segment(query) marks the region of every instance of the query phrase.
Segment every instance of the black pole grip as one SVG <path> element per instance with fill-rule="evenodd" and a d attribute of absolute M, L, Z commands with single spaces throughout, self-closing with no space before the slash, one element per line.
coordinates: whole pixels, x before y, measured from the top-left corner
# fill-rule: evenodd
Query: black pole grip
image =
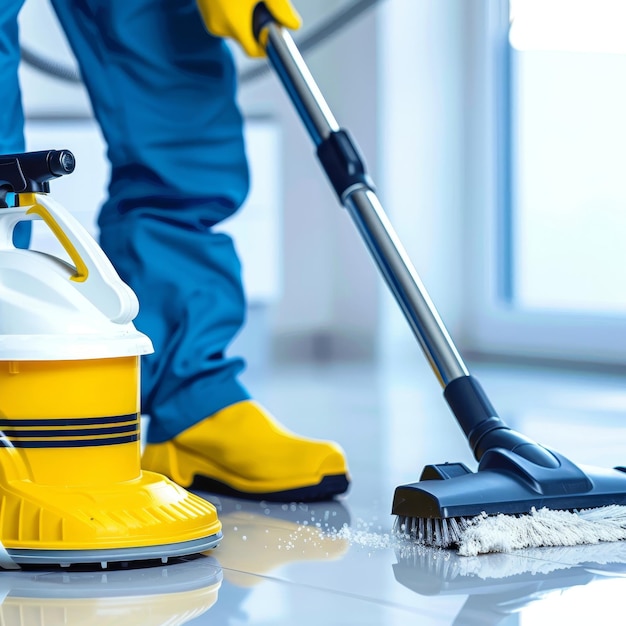
<path fill-rule="evenodd" d="M 508 428 L 498 415 L 478 381 L 473 376 L 465 376 L 450 381 L 444 391 L 444 396 L 467 438 L 472 449 L 476 449 L 478 442 L 485 434 L 494 429 Z"/>
<path fill-rule="evenodd" d="M 345 192 L 354 186 L 365 187 L 373 191 L 374 185 L 366 170 L 366 166 L 358 148 L 348 132 L 344 128 L 333 132 L 320 143 L 317 148 L 317 156 L 341 202 Z"/>
<path fill-rule="evenodd" d="M 547 468 L 554 468 L 559 466 L 559 460 L 549 451 L 529 438 L 510 428 L 498 415 L 478 381 L 473 376 L 464 376 L 453 380 L 447 385 L 444 391 L 444 396 L 463 430 L 474 453 L 475 458 L 480 461 L 485 454 L 500 449 L 508 450 L 525 459 L 537 465 Z"/>
<path fill-rule="evenodd" d="M 260 43 L 260 36 L 262 31 L 267 25 L 276 21 L 264 2 L 259 2 L 255 7 L 253 11 L 253 22 L 252 26 L 255 39 Z"/>

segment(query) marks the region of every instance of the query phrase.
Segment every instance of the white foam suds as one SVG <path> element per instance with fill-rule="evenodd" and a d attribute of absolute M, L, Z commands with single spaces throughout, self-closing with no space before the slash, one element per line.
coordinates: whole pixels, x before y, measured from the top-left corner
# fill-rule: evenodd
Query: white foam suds
<path fill-rule="evenodd" d="M 418 551 L 431 554 L 442 554 L 443 550 L 427 547 L 390 531 L 386 533 L 380 525 L 359 519 L 351 526 L 346 524 L 340 529 L 324 533 L 327 537 L 348 542 L 351 545 L 365 548 L 371 551 L 393 549 L 399 554 Z"/>

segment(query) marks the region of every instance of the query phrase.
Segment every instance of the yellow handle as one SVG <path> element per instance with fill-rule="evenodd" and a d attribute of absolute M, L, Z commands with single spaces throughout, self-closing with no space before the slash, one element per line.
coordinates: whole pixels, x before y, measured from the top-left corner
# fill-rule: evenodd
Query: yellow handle
<path fill-rule="evenodd" d="M 33 206 L 25 212 L 28 214 L 36 214 L 40 216 L 57 238 L 73 262 L 76 269 L 75 274 L 69 279 L 79 282 L 84 282 L 88 277 L 89 272 L 86 264 L 67 235 L 48 211 L 38 203 L 36 194 L 19 194 L 19 200 L 21 205 L 27 205 L 32 204 Z"/>
<path fill-rule="evenodd" d="M 63 274 L 72 281 L 73 287 L 113 323 L 128 324 L 137 316 L 139 305 L 136 295 L 128 285 L 124 283 L 108 258 L 94 239 L 74 216 L 46 193 L 24 193 L 17 196 L 18 206 L 0 211 L 0 256 L 4 251 L 15 252 L 12 235 L 15 225 L 23 220 L 43 219 L 72 260 Z M 38 267 L 41 255 L 25 254 L 24 258 L 35 262 Z M 27 251 L 19 251 L 20 255 Z"/>

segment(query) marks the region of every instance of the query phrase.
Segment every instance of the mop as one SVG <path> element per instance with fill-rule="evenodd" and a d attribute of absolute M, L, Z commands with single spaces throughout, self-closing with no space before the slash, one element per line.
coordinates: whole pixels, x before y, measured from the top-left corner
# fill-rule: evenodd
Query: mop
<path fill-rule="evenodd" d="M 289 33 L 275 22 L 264 4 L 260 2 L 255 9 L 253 29 L 257 38 L 265 47 L 269 61 L 292 101 L 316 148 L 317 157 L 341 203 L 350 215 L 444 390 L 444 396 L 464 433 L 478 463 L 478 471 L 472 472 L 463 463 L 448 463 L 426 466 L 418 482 L 396 487 L 391 513 L 396 516 L 394 532 L 416 542 L 443 548 L 459 548 L 462 554 L 508 551 L 525 547 L 577 545 L 626 539 L 626 468 L 609 469 L 578 466 L 557 451 L 546 448 L 508 427 L 497 414 L 479 383 L 469 372 L 381 205 L 358 149 L 347 131 L 338 125 Z"/>

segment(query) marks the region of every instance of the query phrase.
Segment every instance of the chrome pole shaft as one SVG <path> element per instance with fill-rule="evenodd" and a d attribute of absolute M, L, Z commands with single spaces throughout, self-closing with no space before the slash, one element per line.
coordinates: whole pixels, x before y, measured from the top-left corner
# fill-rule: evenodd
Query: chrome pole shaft
<path fill-rule="evenodd" d="M 341 202 L 348 211 L 407 320 L 439 381 L 444 387 L 452 380 L 469 375 L 468 371 L 425 288 L 392 226 L 374 191 L 366 183 L 357 183 L 339 192 Z M 269 59 L 295 106 L 316 146 L 320 146 L 331 134 L 340 130 L 336 121 L 290 35 L 284 28 L 272 22 L 267 25 L 268 37 L 266 49 Z"/>

